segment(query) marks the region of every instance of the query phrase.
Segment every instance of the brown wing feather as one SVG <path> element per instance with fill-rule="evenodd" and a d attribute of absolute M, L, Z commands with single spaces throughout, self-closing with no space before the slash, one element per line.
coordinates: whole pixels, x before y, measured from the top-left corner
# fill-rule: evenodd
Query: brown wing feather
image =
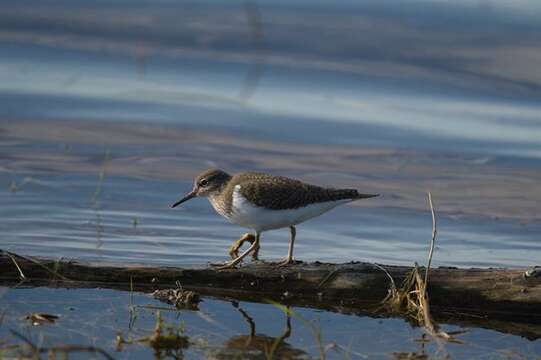
<path fill-rule="evenodd" d="M 292 179 L 286 177 L 276 176 L 260 173 L 245 173 L 237 176 L 235 183 L 241 186 L 240 193 L 256 206 L 264 207 L 276 210 L 299 208 L 308 204 L 349 199 L 353 200 L 356 199 L 372 197 L 377 195 L 360 194 L 356 189 L 336 189 L 326 188 L 304 183 L 298 180 Z M 230 188 L 230 193 L 234 190 Z"/>

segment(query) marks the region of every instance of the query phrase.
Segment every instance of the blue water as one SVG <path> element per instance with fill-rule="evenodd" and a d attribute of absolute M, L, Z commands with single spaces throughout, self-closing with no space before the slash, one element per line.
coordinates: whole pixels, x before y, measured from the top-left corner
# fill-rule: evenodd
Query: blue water
<path fill-rule="evenodd" d="M 190 184 L 145 178 L 141 179 L 112 177 L 104 179 L 99 200 L 94 202 L 97 182 L 86 178 L 61 175 L 41 175 L 38 180 L 29 177 L 17 193 L 3 192 L 1 197 L 4 207 L 0 229 L 3 233 L 2 247 L 13 252 L 51 257 L 61 256 L 81 259 L 176 265 L 198 265 L 225 259 L 230 244 L 246 230 L 234 225 L 217 215 L 205 199 L 197 199 L 174 211 L 168 207 L 180 196 L 181 189 L 189 189 Z M 407 265 L 425 262 L 431 231 L 431 219 L 428 211 L 378 207 L 371 209 L 345 206 L 298 226 L 297 257 L 306 261 L 330 261 L 335 262 L 362 261 Z M 489 220 L 485 218 L 442 215 L 439 219 L 439 237 L 434 264 L 445 266 L 532 266 L 538 263 L 540 246 L 536 240 L 541 227 L 538 222 L 524 226 L 517 222 Z M 289 232 L 285 229 L 263 233 L 261 256 L 268 259 L 279 259 L 286 253 Z"/>
<path fill-rule="evenodd" d="M 284 4 L 269 2 L 227 3 L 115 2 L 65 2 L 47 1 L 4 6 L 1 45 L 0 73 L 3 104 L 0 114 L 7 119 L 38 118 L 92 119 L 163 122 L 206 128 L 210 126 L 250 135 L 308 142 L 391 146 L 432 151 L 472 152 L 535 158 L 540 156 L 539 102 L 541 91 L 538 69 L 540 8 L 534 1 L 516 5 L 492 1 L 477 4 L 412 1 L 399 5 L 388 2 L 334 2 L 315 5 L 300 1 Z"/>
<path fill-rule="evenodd" d="M 69 290 L 44 288 L 32 289 L 14 289 L 0 288 L 3 304 L 11 309 L 4 317 L 0 335 L 11 346 L 22 342 L 7 329 L 14 330 L 43 347 L 65 344 L 85 344 L 100 347 L 116 359 L 143 359 L 151 357 L 153 350 L 147 344 L 139 343 L 124 345 L 121 351 L 116 351 L 115 344 L 116 335 L 121 334 L 125 340 L 136 340 L 152 335 L 156 320 L 156 312 L 160 308 L 165 327 L 184 328 L 183 334 L 190 338 L 190 345 L 182 351 L 186 359 L 249 357 L 238 350 L 247 345 L 251 322 L 258 340 L 270 339 L 268 346 L 286 331 L 286 317 L 283 311 L 274 305 L 241 302 L 237 308 L 230 302 L 206 298 L 200 305 L 200 311 L 168 311 L 165 306 L 148 295 L 103 289 L 99 292 L 86 289 Z M 447 355 L 454 359 L 478 358 L 483 357 L 501 359 L 521 357 L 534 358 L 541 352 L 541 343 L 484 329 L 468 329 L 460 338 L 463 344 L 448 343 L 441 349 L 434 343 L 422 342 L 422 331 L 399 319 L 382 319 L 317 311 L 311 309 L 292 307 L 291 332 L 282 346 L 305 358 L 319 358 L 317 331 L 321 336 L 321 344 L 327 348 L 326 359 L 342 359 L 346 357 L 354 359 L 387 359 L 397 353 L 409 353 L 437 358 Z M 25 316 L 36 312 L 47 313 L 60 316 L 55 323 L 32 327 L 31 322 L 23 320 Z M 265 347 L 263 342 L 258 348 L 252 348 L 260 358 L 264 358 Z M 445 324 L 444 331 L 456 331 L 459 327 Z M 72 358 L 88 358 L 89 354 L 80 352 Z M 134 309 L 130 315 L 129 306 Z"/>

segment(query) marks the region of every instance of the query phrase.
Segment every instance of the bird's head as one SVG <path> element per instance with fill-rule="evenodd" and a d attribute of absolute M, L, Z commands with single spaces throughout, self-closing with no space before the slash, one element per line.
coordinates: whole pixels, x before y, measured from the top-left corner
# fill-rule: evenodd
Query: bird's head
<path fill-rule="evenodd" d="M 187 194 L 180 200 L 175 203 L 171 206 L 173 208 L 195 197 L 207 197 L 217 193 L 220 191 L 231 177 L 231 176 L 224 171 L 219 169 L 209 169 L 199 174 L 194 180 L 192 191 Z"/>

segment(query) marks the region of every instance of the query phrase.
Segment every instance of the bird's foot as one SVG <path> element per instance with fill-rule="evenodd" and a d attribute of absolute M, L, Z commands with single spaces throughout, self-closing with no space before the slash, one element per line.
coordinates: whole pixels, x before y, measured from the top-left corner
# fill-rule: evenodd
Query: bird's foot
<path fill-rule="evenodd" d="M 235 269 L 240 262 L 241 261 L 237 261 L 233 260 L 234 261 L 228 261 L 221 263 L 210 263 L 210 266 L 216 269 L 216 270 Z"/>
<path fill-rule="evenodd" d="M 275 264 L 279 267 L 283 267 L 291 265 L 296 263 L 296 261 L 292 258 L 286 258 L 281 261 L 280 261 Z"/>
<path fill-rule="evenodd" d="M 218 267 L 226 265 L 226 264 L 230 262 L 227 261 L 225 262 L 213 262 L 209 263 L 209 266 L 214 267 Z"/>
<path fill-rule="evenodd" d="M 256 262 L 257 262 L 261 261 L 258 256 L 259 251 L 260 247 L 258 245 L 253 251 L 251 256 L 253 261 Z"/>
<path fill-rule="evenodd" d="M 232 260 L 224 263 L 211 263 L 210 265 L 215 267 L 218 270 L 230 269 L 235 268 L 237 264 L 241 263 L 245 257 L 251 253 L 253 261 L 258 261 L 258 252 L 260 248 L 258 239 L 253 235 L 249 233 L 245 233 L 241 238 L 234 242 L 229 251 L 229 255 L 231 256 Z M 239 255 L 239 251 L 242 246 L 246 242 L 250 242 L 250 247 L 245 251 Z"/>
<path fill-rule="evenodd" d="M 229 254 L 233 260 L 234 260 L 239 257 L 239 251 L 242 246 L 245 242 L 250 242 L 248 243 L 253 244 L 255 241 L 255 237 L 253 234 L 247 233 L 240 238 L 234 242 L 229 251 Z M 252 260 L 257 261 L 259 260 L 258 255 L 259 250 L 259 246 L 258 246 L 253 250 L 252 255 Z"/>

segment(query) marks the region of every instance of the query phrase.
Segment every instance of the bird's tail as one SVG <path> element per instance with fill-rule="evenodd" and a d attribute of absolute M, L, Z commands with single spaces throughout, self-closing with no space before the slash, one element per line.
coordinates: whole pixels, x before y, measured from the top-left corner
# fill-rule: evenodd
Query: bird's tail
<path fill-rule="evenodd" d="M 365 194 L 357 192 L 356 200 L 357 199 L 364 199 L 376 197 L 380 196 L 380 194 Z"/>
<path fill-rule="evenodd" d="M 330 200 L 341 200 L 343 199 L 354 200 L 370 198 L 379 196 L 379 194 L 366 194 L 360 193 L 355 189 L 331 189 L 329 192 L 329 196 Z"/>

